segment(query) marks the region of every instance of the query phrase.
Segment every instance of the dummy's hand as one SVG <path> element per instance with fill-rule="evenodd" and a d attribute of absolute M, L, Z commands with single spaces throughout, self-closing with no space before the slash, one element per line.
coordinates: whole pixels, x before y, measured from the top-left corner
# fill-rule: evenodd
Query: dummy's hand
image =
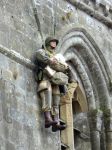
<path fill-rule="evenodd" d="M 55 64 L 59 61 L 57 59 L 53 57 L 54 58 L 50 58 L 50 60 L 51 64 Z"/>
<path fill-rule="evenodd" d="M 70 69 L 69 66 L 66 66 L 66 70 L 67 72 L 71 70 Z"/>
<path fill-rule="evenodd" d="M 70 70 L 69 66 L 66 66 L 66 67 L 65 71 L 67 75 L 69 74 Z"/>

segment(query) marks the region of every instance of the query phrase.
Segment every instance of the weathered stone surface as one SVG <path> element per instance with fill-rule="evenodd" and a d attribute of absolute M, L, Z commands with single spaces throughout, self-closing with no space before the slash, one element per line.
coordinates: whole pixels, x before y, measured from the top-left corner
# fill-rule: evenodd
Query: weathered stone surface
<path fill-rule="evenodd" d="M 41 47 L 44 39 L 48 36 L 54 35 L 58 37 L 61 43 L 64 43 L 60 40 L 67 41 L 64 38 L 67 33 L 72 27 L 86 30 L 88 32 L 82 33 L 80 29 L 72 38 L 77 37 L 77 43 L 80 43 L 75 45 L 75 49 L 70 49 L 66 52 L 72 55 L 71 51 L 73 51 L 76 59 L 71 61 L 73 71 L 78 75 L 77 79 L 81 81 L 85 91 L 87 100 L 89 99 L 88 106 L 95 109 L 94 107 L 99 108 L 104 112 L 105 106 L 112 107 L 112 98 L 110 88 L 111 82 L 109 79 L 109 84 L 107 88 L 108 78 L 112 80 L 111 71 L 107 68 L 112 68 L 112 30 L 110 27 L 112 16 L 112 12 L 111 1 L 107 0 L 95 1 L 80 1 L 87 7 L 72 5 L 69 1 L 61 0 L 35 0 L 43 39 L 40 34 L 38 26 L 37 26 L 33 12 L 33 0 L 0 0 L 0 44 L 9 49 L 9 54 L 11 49 L 17 52 L 17 57 L 23 56 L 23 57 L 30 59 L 35 51 L 36 50 Z M 52 133 L 50 129 L 44 129 L 44 119 L 41 110 L 41 102 L 37 93 L 37 85 L 34 79 L 33 73 L 30 69 L 31 67 L 26 68 L 27 65 L 20 59 L 17 60 L 4 53 L 0 55 L 0 149 L 3 150 L 50 150 L 50 149 L 59 150 L 61 144 L 59 133 Z M 86 150 L 90 150 L 90 141 L 85 141 L 82 139 L 74 137 L 75 140 L 76 150 Z M 81 40 L 79 40 L 79 36 L 83 39 L 87 46 L 81 47 Z M 73 47 L 74 39 L 69 39 L 68 44 Z M 111 142 L 111 133 L 107 133 L 107 141 Z M 102 51 L 96 55 L 96 51 L 92 51 L 94 46 L 99 51 Z M 92 40 L 89 38 L 85 41 L 87 33 L 92 37 Z M 108 122 L 108 127 L 111 127 L 111 115 Z M 94 137 L 99 134 L 96 130 L 93 135 Z M 89 13 L 91 8 L 95 14 Z M 93 48 L 88 44 L 93 42 Z M 99 49 L 94 45 L 93 39 L 95 42 Z M 111 144 L 106 147 L 111 149 Z M 60 50 L 63 54 L 64 46 L 62 51 Z M 104 66 L 105 63 L 108 66 Z"/>

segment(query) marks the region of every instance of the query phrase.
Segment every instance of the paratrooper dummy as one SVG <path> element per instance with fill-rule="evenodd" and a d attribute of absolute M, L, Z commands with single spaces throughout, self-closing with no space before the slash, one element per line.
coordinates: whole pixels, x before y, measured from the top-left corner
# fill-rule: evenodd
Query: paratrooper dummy
<path fill-rule="evenodd" d="M 68 70 L 68 66 L 65 64 L 62 65 L 55 56 L 55 50 L 58 43 L 58 40 L 54 38 L 50 37 L 45 40 L 45 45 L 41 47 L 43 48 L 38 50 L 37 50 L 35 54 L 35 64 L 39 63 L 38 64 L 38 71 L 37 75 L 39 87 L 38 85 L 38 93 L 42 102 L 42 110 L 44 114 L 45 120 L 45 128 L 50 128 L 48 127 L 52 126 L 52 131 L 55 132 L 59 130 L 64 130 L 66 127 L 66 125 L 61 125 L 59 119 L 59 113 L 60 97 L 60 93 L 64 93 L 65 95 L 65 91 L 66 91 L 64 87 L 67 83 L 68 79 L 68 77 L 66 74 Z"/>

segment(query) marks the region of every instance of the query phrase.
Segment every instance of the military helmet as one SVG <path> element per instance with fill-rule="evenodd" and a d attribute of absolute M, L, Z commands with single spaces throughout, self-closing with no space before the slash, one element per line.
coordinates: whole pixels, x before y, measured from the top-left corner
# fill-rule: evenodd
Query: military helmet
<path fill-rule="evenodd" d="M 59 41 L 55 38 L 53 37 L 49 37 L 47 38 L 46 38 L 45 42 L 45 46 L 48 46 L 49 45 L 51 41 L 56 41 L 56 43 L 57 45 Z"/>

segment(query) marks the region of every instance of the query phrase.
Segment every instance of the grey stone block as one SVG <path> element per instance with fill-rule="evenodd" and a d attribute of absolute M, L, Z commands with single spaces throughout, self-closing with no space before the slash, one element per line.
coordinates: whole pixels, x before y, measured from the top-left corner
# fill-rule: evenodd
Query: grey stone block
<path fill-rule="evenodd" d="M 14 144 L 11 143 L 7 141 L 6 146 L 6 150 L 16 150 Z"/>
<path fill-rule="evenodd" d="M 6 70 L 4 69 L 1 70 L 2 74 L 2 77 L 6 80 L 8 81 L 9 79 L 9 81 L 13 79 L 13 76 L 11 71 L 7 69 Z"/>

